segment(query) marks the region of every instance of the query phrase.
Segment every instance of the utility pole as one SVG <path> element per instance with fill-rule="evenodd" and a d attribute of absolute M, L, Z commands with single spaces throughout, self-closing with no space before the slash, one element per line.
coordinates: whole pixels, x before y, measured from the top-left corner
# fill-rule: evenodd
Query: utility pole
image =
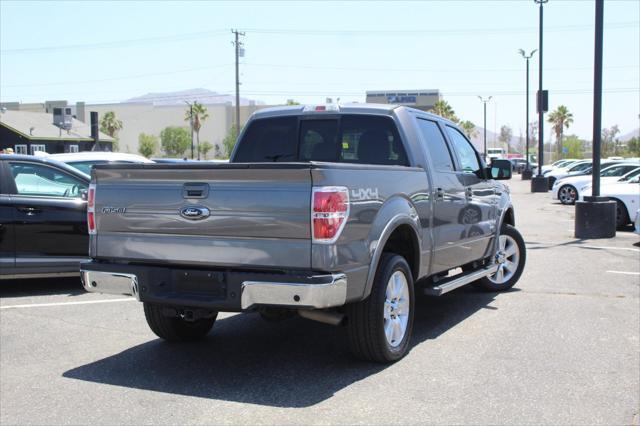
<path fill-rule="evenodd" d="M 240 96 L 239 92 L 240 88 L 239 73 L 239 58 L 244 56 L 244 52 L 243 43 L 239 41 L 239 37 L 245 35 L 245 32 L 240 32 L 236 30 L 230 30 L 235 36 L 235 41 L 231 43 L 235 46 L 235 67 L 236 89 L 236 138 L 240 132 Z"/>
<path fill-rule="evenodd" d="M 492 98 L 492 96 L 489 96 L 489 97 L 485 99 L 482 97 L 478 95 L 478 97 L 483 104 L 484 118 L 483 130 L 484 134 L 484 157 L 485 163 L 487 160 L 487 139 L 486 132 L 487 132 L 486 128 L 487 124 L 486 125 L 487 111 L 487 104 Z"/>
<path fill-rule="evenodd" d="M 526 165 L 524 170 L 522 173 L 522 180 L 530 180 L 532 177 L 532 172 L 530 168 L 529 153 L 529 87 L 529 61 L 534 54 L 538 49 L 534 49 L 528 56 L 523 49 L 518 49 L 521 56 L 526 59 L 526 149 L 525 153 L 526 159 Z"/>

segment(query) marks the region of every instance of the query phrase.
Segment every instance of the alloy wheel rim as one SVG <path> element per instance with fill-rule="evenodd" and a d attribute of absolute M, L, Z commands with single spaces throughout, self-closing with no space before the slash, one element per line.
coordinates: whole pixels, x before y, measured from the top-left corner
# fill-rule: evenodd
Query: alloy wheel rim
<path fill-rule="evenodd" d="M 575 201 L 576 199 L 576 192 L 574 188 L 567 186 L 561 188 L 559 192 L 560 192 L 559 199 L 560 197 L 561 202 L 566 203 L 571 203 Z"/>
<path fill-rule="evenodd" d="M 510 280 L 514 276 L 518 269 L 520 256 L 519 248 L 514 238 L 508 235 L 499 235 L 499 246 L 497 256 L 498 268 L 495 273 L 487 277 L 493 284 L 503 284 Z"/>
<path fill-rule="evenodd" d="M 403 340 L 407 330 L 410 311 L 409 289 L 407 280 L 405 274 L 401 271 L 395 271 L 389 279 L 386 289 L 384 308 L 384 331 L 387 342 L 391 347 L 398 347 Z"/>

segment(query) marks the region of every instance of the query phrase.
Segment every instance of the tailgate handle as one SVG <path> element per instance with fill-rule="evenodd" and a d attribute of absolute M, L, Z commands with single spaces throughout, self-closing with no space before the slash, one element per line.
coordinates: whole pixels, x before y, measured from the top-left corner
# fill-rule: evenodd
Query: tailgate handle
<path fill-rule="evenodd" d="M 183 198 L 203 199 L 208 197 L 209 189 L 209 185 L 206 183 L 184 183 L 182 193 Z"/>

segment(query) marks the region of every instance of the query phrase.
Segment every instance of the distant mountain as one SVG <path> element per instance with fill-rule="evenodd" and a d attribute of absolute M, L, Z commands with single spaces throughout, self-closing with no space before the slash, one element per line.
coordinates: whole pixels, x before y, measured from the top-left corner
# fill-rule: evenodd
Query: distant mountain
<path fill-rule="evenodd" d="M 640 128 L 638 128 L 619 137 L 620 141 L 624 142 L 628 141 L 634 137 L 639 137 L 640 135 Z"/>
<path fill-rule="evenodd" d="M 208 105 L 217 104 L 227 104 L 235 105 L 235 95 L 222 94 L 203 88 L 197 88 L 180 91 L 149 93 L 141 96 L 130 98 L 120 103 L 141 103 L 152 104 L 156 106 L 179 105 L 183 105 L 185 101 L 190 102 L 196 101 L 202 104 Z M 262 102 L 240 97 L 240 105 L 247 106 L 245 105 L 263 104 Z"/>

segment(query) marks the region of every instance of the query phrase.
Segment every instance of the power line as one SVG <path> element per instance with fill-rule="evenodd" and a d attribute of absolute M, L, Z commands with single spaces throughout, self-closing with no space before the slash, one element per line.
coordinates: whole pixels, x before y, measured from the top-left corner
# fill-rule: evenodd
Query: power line
<path fill-rule="evenodd" d="M 82 44 L 32 47 L 25 48 L 7 49 L 0 50 L 0 54 L 4 55 L 37 53 L 61 51 L 72 50 L 86 50 L 107 48 L 128 47 L 169 42 L 209 38 L 226 34 L 224 30 L 211 31 L 179 34 L 174 35 L 132 39 L 126 39 L 113 41 Z"/>
<path fill-rule="evenodd" d="M 448 36 L 463 35 L 484 35 L 532 33 L 537 32 L 537 27 L 511 27 L 507 28 L 482 28 L 440 29 L 366 30 L 330 30 L 296 29 L 250 28 L 243 29 L 243 31 L 266 35 L 297 35 L 320 36 L 350 35 L 354 36 L 367 35 L 401 36 L 414 35 L 444 35 Z M 227 34 L 227 30 L 217 28 L 217 30 L 141 38 L 81 44 L 40 46 L 0 50 L 0 55 L 27 54 L 72 50 L 84 50 L 140 46 L 160 43 L 210 38 Z M 564 26 L 552 26 L 545 28 L 545 32 L 567 32 L 593 30 L 593 25 L 566 25 Z M 605 25 L 606 30 L 632 28 L 637 28 L 640 21 L 627 21 L 625 22 L 612 22 Z"/>
<path fill-rule="evenodd" d="M 222 64 L 213 66 L 201 67 L 179 70 L 168 71 L 164 72 L 139 74 L 133 75 L 109 78 L 77 81 L 57 82 L 53 83 L 31 84 L 1 85 L 3 87 L 7 88 L 22 87 L 40 87 L 53 86 L 85 84 L 103 82 L 124 80 L 166 75 L 170 75 L 196 71 L 207 70 L 231 66 L 233 64 Z"/>

